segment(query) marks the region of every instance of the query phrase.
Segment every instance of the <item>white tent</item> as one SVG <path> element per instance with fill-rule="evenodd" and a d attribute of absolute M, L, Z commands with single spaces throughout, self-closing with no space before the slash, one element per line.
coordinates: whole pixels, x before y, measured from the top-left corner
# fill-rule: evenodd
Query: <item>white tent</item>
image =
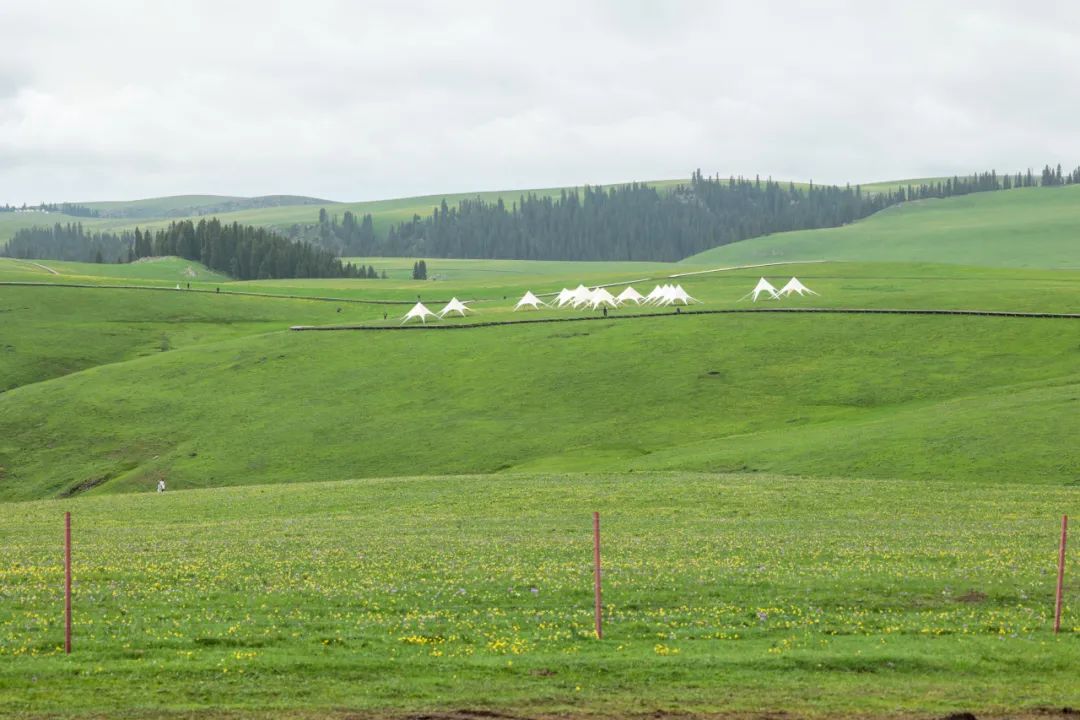
<path fill-rule="evenodd" d="M 661 287 L 661 294 L 653 304 L 660 306 L 676 304 L 676 294 L 674 286 L 666 284 Z"/>
<path fill-rule="evenodd" d="M 681 301 L 685 305 L 692 303 L 690 302 L 699 303 L 702 302 L 688 295 L 681 285 L 676 285 L 671 291 L 671 305 Z"/>
<path fill-rule="evenodd" d="M 580 285 L 573 291 L 572 306 L 576 309 L 584 305 L 591 303 L 592 297 L 592 291 L 583 285 Z"/>
<path fill-rule="evenodd" d="M 772 299 L 780 299 L 774 286 L 769 283 L 766 279 L 762 277 L 753 290 L 741 299 L 745 299 L 752 296 L 752 301 L 756 302 L 760 294 L 764 292 L 769 294 Z"/>
<path fill-rule="evenodd" d="M 627 302 L 633 302 L 636 304 L 640 305 L 645 298 L 631 286 L 627 286 L 616 298 L 616 303 L 619 304 Z"/>
<path fill-rule="evenodd" d="M 665 294 L 665 286 L 658 285 L 654 287 L 652 291 L 643 299 L 642 304 L 655 304 L 663 298 Z"/>
<path fill-rule="evenodd" d="M 401 324 L 403 325 L 413 318 L 419 318 L 422 323 L 426 324 L 426 318 L 430 317 L 434 319 L 438 319 L 438 316 L 433 313 L 420 302 L 417 302 L 409 312 L 404 316 Z"/>
<path fill-rule="evenodd" d="M 575 292 L 564 287 L 559 293 L 554 302 L 556 307 L 561 308 L 573 302 L 575 296 Z"/>
<path fill-rule="evenodd" d="M 598 288 L 592 292 L 589 305 L 594 310 L 602 306 L 616 307 L 617 303 L 615 297 L 605 288 Z"/>
<path fill-rule="evenodd" d="M 450 313 L 455 312 L 463 317 L 474 310 L 470 308 L 463 302 L 454 297 L 446 305 L 438 314 L 439 318 L 443 318 Z"/>
<path fill-rule="evenodd" d="M 524 307 L 528 307 L 534 309 L 538 309 L 542 306 L 546 307 L 548 306 L 530 291 L 527 291 L 525 295 L 519 300 L 514 309 L 514 312 Z"/>
<path fill-rule="evenodd" d="M 811 290 L 804 285 L 796 278 L 792 277 L 784 287 L 777 293 L 781 296 L 789 296 L 794 293 L 802 296 L 806 294 L 818 295 L 819 294 Z"/>

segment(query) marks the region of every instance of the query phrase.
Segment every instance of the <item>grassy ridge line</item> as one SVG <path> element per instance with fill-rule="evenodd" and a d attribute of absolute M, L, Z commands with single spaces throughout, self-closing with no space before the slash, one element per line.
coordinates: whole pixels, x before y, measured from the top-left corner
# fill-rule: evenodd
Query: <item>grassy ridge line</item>
<path fill-rule="evenodd" d="M 953 483 L 640 472 L 636 473 L 399 478 L 81 498 L 16 504 L 0 514 L 0 582 L 0 715 L 82 717 L 398 717 L 428 715 L 477 718 L 462 707 L 517 717 L 666 717 L 666 708 L 679 707 L 681 717 L 755 717 L 772 707 L 798 717 L 925 718 L 962 710 L 995 717 L 1041 714 L 1075 703 L 1080 629 L 1075 603 L 1066 606 L 1064 635 L 1050 633 L 1057 513 L 1077 510 L 1077 488 Z M 73 511 L 77 552 L 75 654 L 63 655 L 58 532 L 64 510 Z M 604 521 L 604 641 L 592 637 L 590 515 L 595 508 Z"/>
<path fill-rule="evenodd" d="M 181 211 L 191 210 L 208 215 L 208 210 L 226 203 L 253 204 L 274 202 L 274 206 L 308 205 L 315 204 L 335 205 L 335 201 L 306 196 L 288 195 L 269 195 L 248 197 L 215 195 L 177 195 L 126 201 L 106 201 L 80 202 L 75 204 L 106 212 L 120 210 L 130 212 L 134 211 L 141 213 L 140 217 L 158 217 Z"/>

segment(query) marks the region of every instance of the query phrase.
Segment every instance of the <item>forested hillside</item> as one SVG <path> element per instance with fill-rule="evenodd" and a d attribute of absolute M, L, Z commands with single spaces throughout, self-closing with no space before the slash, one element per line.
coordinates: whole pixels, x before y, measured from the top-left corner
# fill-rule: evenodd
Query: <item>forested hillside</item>
<path fill-rule="evenodd" d="M 193 231 L 214 238 L 225 228 L 245 228 L 245 233 L 262 232 L 263 242 L 274 235 L 341 257 L 377 257 L 640 261 L 677 261 L 701 252 L 743 240 L 792 231 L 840 227 L 906 201 L 943 198 L 1018 188 L 1039 188 L 1080 183 L 1080 167 L 1070 172 L 1047 165 L 1041 171 L 999 175 L 993 170 L 968 176 L 859 186 L 800 184 L 763 179 L 706 177 L 698 170 L 687 182 L 670 181 L 482 195 L 438 200 L 438 196 L 376 204 L 390 209 L 370 211 L 372 204 L 321 207 L 316 218 L 311 198 L 296 198 L 311 208 L 308 222 L 297 222 L 271 206 L 231 217 L 232 222 L 195 218 L 179 221 L 153 220 L 142 224 L 142 234 L 184 247 Z M 103 217 L 117 212 L 147 212 L 148 201 L 135 201 L 136 209 L 123 209 L 124 203 L 97 203 L 92 206 L 44 204 L 38 209 L 87 215 L 85 224 L 37 228 L 35 213 L 15 214 L 16 208 L 7 205 L 14 234 L 7 253 L 16 257 L 115 262 L 143 256 L 134 246 L 136 227 Z M 234 243 L 227 241 L 213 253 L 225 255 L 224 265 L 214 265 L 194 251 L 172 253 L 205 262 L 227 274 L 234 263 L 240 279 L 294 277 L 328 261 L 282 246 L 256 258 L 234 254 Z M 189 196 L 154 200 L 155 212 L 175 212 L 175 207 L 201 203 L 200 212 L 223 200 L 215 197 Z M 240 199 L 249 204 L 284 202 L 293 196 Z"/>
<path fill-rule="evenodd" d="M 343 223 L 321 211 L 319 226 L 302 235 L 337 252 L 361 256 L 370 255 L 502 259 L 675 261 L 711 248 L 777 232 L 842 226 L 908 200 L 939 198 L 1024 187 L 1061 185 L 1080 182 L 1080 167 L 1067 175 L 1046 165 L 1041 176 L 1030 172 L 999 176 L 995 171 L 867 193 L 858 186 L 803 186 L 760 179 L 706 177 L 695 171 L 689 183 L 664 192 L 645 184 L 563 190 L 558 197 L 526 194 L 508 206 L 501 198 L 492 203 L 478 198 L 450 206 L 445 200 L 426 217 L 416 216 L 391 228 L 384 239 L 375 236 L 370 216 L 358 218 L 346 212 Z"/>
<path fill-rule="evenodd" d="M 159 256 L 175 256 L 204 263 L 208 267 L 237 279 L 299 278 L 306 277 L 376 277 L 373 269 L 344 263 L 330 251 L 305 243 L 292 241 L 263 228 L 222 223 L 215 219 L 197 222 L 185 221 L 175 222 L 155 232 L 136 230 L 129 233 L 88 232 L 78 223 L 20 230 L 4 249 L 3 255 L 24 259 L 54 259 L 103 263 L 130 262 L 144 257 Z"/>

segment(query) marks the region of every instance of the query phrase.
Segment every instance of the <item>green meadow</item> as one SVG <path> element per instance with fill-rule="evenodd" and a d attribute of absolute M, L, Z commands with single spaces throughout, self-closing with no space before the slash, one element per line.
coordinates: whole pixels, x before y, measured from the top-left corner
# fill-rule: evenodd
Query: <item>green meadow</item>
<path fill-rule="evenodd" d="M 965 710 L 1012 717 L 1052 713 L 1077 701 L 1080 623 L 1070 600 L 1068 633 L 1050 633 L 1057 513 L 1078 508 L 1076 490 L 1050 485 L 791 478 L 766 474 L 621 473 L 403 478 L 95 497 L 8 505 L 0 517 L 0 713 L 16 717 L 383 717 L 438 713 L 613 717 L 699 713 L 809 716 L 930 716 Z M 62 654 L 60 533 L 64 509 L 74 513 L 74 653 Z M 604 639 L 594 637 L 591 584 L 591 511 L 603 518 Z"/>
<path fill-rule="evenodd" d="M 928 717 L 954 712 L 1033 717 L 1080 705 L 1078 584 L 1072 559 L 1066 581 L 1065 633 L 1049 632 L 1060 516 L 1080 508 L 1080 326 L 1078 319 L 965 316 L 754 313 L 774 308 L 972 310 L 1080 314 L 1080 250 L 1076 187 L 1001 192 L 904 205 L 843 228 L 753 239 L 674 263 L 529 262 L 427 258 L 429 281 L 411 280 L 412 258 L 355 258 L 388 274 L 387 279 L 234 281 L 178 257 L 121 265 L 0 261 L 0 717 L 322 717 L 455 715 L 619 717 L 674 714 Z M 684 308 L 513 311 L 526 289 L 544 297 L 579 284 L 638 288 L 678 282 L 701 303 Z M 60 528 L 68 509 L 75 521 L 75 654 L 62 654 Z M 434 321 L 435 326 L 497 325 L 398 331 L 403 313 L 419 298 L 436 312 L 451 296 L 471 300 L 472 316 Z M 603 513 L 605 637 L 592 635 L 591 515 Z M 794 275 L 820 295 L 753 302 L 744 298 L 761 276 L 779 287 Z M 241 211 L 318 213 L 309 206 Z M 298 333 L 291 326 L 364 328 Z"/>

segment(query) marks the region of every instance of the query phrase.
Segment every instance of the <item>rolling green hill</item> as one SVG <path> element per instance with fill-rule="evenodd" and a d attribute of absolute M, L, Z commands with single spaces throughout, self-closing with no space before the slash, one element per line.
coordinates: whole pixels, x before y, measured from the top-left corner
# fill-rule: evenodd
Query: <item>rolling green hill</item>
<path fill-rule="evenodd" d="M 159 476 L 181 487 L 438 473 L 666 468 L 767 470 L 811 475 L 1072 483 L 1079 456 L 1059 438 L 1079 431 L 1080 325 L 1068 320 L 869 316 L 707 316 L 543 325 L 516 325 L 459 332 L 382 332 L 306 333 L 274 332 L 221 342 L 215 341 L 296 323 L 364 322 L 397 325 L 381 306 L 321 303 L 196 293 L 70 288 L 4 289 L 16 332 L 7 364 L 24 377 L 59 355 L 48 342 L 54 336 L 60 347 L 100 347 L 82 365 L 141 357 L 11 389 L 0 396 L 0 499 L 48 496 L 90 482 L 106 490 L 143 490 Z M 1005 285 L 1000 271 L 931 279 L 870 276 L 868 266 L 822 266 L 804 278 L 834 303 L 852 304 L 875 295 L 885 303 L 979 305 Z M 737 293 L 752 288 L 756 270 L 729 276 L 687 278 L 686 288 L 717 307 L 738 307 Z M 1076 279 L 1045 273 L 1048 292 L 1031 295 L 1045 309 L 1066 309 L 1075 302 Z M 50 294 L 59 307 L 75 302 L 89 322 L 66 330 L 62 314 L 42 304 Z M 521 319 L 500 296 L 479 304 L 484 319 Z M 164 353 L 153 347 L 163 333 L 177 339 L 177 348 Z M 789 300 L 791 306 L 814 306 L 815 298 Z M 78 361 L 65 360 L 58 371 L 77 370 Z M 127 321 L 109 303 L 127 304 Z M 362 281 L 375 293 L 379 281 Z"/>
<path fill-rule="evenodd" d="M 317 323 L 329 323 L 339 317 L 333 305 L 311 301 L 283 299 L 263 300 L 229 294 L 212 298 L 199 294 L 173 290 L 163 291 L 95 290 L 62 287 L 52 288 L 0 287 L 0 316 L 5 330 L 0 338 L 0 393 L 24 385 L 102 365 L 198 344 L 279 330 L 301 318 Z M 70 320 L 73 312 L 78 314 L 78 321 Z"/>
<path fill-rule="evenodd" d="M 854 261 L 921 261 L 1004 267 L 1080 268 L 1080 185 L 1050 188 L 1032 188 L 974 194 L 942 200 L 924 200 L 896 206 L 844 227 L 776 234 L 722 246 L 685 259 L 688 264 L 737 264 L 818 259 Z"/>

